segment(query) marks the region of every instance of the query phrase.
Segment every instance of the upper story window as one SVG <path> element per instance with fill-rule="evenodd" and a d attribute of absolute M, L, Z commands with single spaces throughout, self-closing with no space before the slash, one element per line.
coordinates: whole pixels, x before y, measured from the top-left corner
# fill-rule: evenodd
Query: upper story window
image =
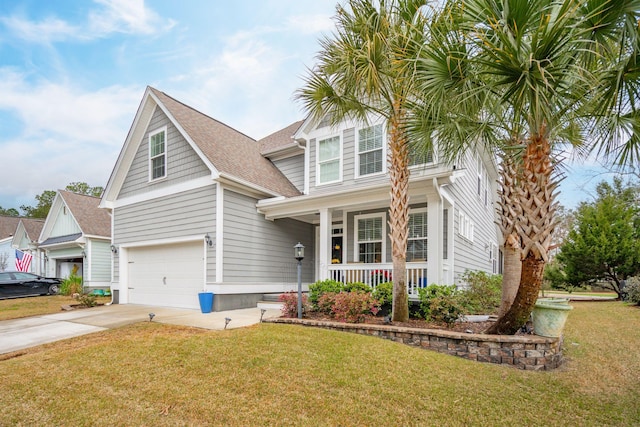
<path fill-rule="evenodd" d="M 406 259 L 409 262 L 427 261 L 427 209 L 413 210 L 409 215 L 408 236 Z"/>
<path fill-rule="evenodd" d="M 358 135 L 358 151 L 359 173 L 360 176 L 383 172 L 383 127 L 381 123 L 367 128 L 360 129 Z"/>
<path fill-rule="evenodd" d="M 385 233 L 384 228 L 384 223 L 383 219 L 384 213 L 378 214 L 360 215 L 355 217 L 356 228 L 355 232 L 356 242 L 355 246 L 357 251 L 357 258 L 359 262 L 368 263 L 378 263 L 383 261 L 383 246 Z"/>
<path fill-rule="evenodd" d="M 474 231 L 475 225 L 472 219 L 462 211 L 459 211 L 459 217 L 458 232 L 461 236 L 469 241 L 473 242 L 474 236 Z"/>
<path fill-rule="evenodd" d="M 149 135 L 149 158 L 150 180 L 154 180 L 166 177 L 166 127 Z"/>
<path fill-rule="evenodd" d="M 339 181 L 341 177 L 341 156 L 340 137 L 338 136 L 329 138 L 318 141 L 318 172 L 317 183 L 321 184 Z"/>
<path fill-rule="evenodd" d="M 409 151 L 409 166 L 413 166 L 430 163 L 433 163 L 433 151 L 430 150 L 428 151 L 421 150 L 420 148 L 410 144 Z"/>

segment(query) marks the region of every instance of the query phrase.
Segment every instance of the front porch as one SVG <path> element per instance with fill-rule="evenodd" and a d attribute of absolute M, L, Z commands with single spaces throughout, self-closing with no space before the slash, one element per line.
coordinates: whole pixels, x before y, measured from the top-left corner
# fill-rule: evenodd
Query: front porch
<path fill-rule="evenodd" d="M 378 284 L 392 281 L 392 273 L 393 267 L 391 263 L 350 263 L 346 264 L 332 264 L 328 267 L 329 275 L 331 279 L 345 283 L 360 282 L 364 283 L 375 289 Z M 418 289 L 428 286 L 427 266 L 427 262 L 408 262 L 406 271 L 407 283 L 407 290 L 410 298 L 418 298 Z"/>

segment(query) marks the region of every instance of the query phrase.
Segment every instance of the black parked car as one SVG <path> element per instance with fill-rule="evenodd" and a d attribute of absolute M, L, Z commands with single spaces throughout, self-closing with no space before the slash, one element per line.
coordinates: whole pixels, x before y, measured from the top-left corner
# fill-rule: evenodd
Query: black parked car
<path fill-rule="evenodd" d="M 55 278 L 46 278 L 31 273 L 21 272 L 0 272 L 0 299 L 37 295 L 54 295 L 58 293 L 61 283 L 61 279 Z"/>

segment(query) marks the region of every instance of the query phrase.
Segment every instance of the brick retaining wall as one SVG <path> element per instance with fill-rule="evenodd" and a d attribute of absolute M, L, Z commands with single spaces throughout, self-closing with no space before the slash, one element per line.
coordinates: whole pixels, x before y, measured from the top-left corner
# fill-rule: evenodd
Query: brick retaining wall
<path fill-rule="evenodd" d="M 400 327 L 388 325 L 354 324 L 291 318 L 273 318 L 264 320 L 264 322 L 303 325 L 380 337 L 420 348 L 432 350 L 476 361 L 506 365 L 526 370 L 551 370 L 560 366 L 563 362 L 562 351 L 562 340 L 558 338 L 550 338 L 531 335 L 524 336 L 472 334 L 436 329 L 423 329 Z"/>

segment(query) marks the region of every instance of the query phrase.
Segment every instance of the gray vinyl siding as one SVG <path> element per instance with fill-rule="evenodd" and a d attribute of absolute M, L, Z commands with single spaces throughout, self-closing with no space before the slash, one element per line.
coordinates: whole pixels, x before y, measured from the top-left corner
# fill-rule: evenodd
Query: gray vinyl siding
<path fill-rule="evenodd" d="M 305 258 L 303 262 L 303 272 L 302 281 L 306 283 L 313 281 L 313 276 L 315 257 L 313 252 L 314 246 L 314 227 L 309 224 L 290 219 L 284 219 L 269 221 L 256 211 L 256 199 L 227 190 L 224 195 L 224 283 L 241 283 L 296 283 L 296 262 L 293 257 L 295 244 L 301 242 L 305 247 Z"/>
<path fill-rule="evenodd" d="M 274 161 L 275 166 L 287 177 L 298 190 L 302 192 L 304 189 L 304 154 Z"/>
<path fill-rule="evenodd" d="M 385 183 L 389 182 L 388 174 L 376 174 L 369 176 L 356 177 L 356 128 L 349 128 L 318 138 L 323 139 L 333 136 L 340 135 L 342 147 L 342 181 L 329 184 L 316 185 L 317 151 L 317 138 L 310 139 L 309 144 L 309 193 L 324 193 L 349 188 L 366 188 L 373 184 Z"/>
<path fill-rule="evenodd" d="M 155 111 L 138 149 L 118 197 L 121 198 L 135 195 L 158 189 L 197 178 L 210 175 L 210 171 L 175 126 L 171 122 L 161 109 L 156 107 Z M 160 179 L 153 182 L 149 182 L 149 134 L 167 125 L 166 146 L 167 161 L 166 166 L 166 178 Z"/>
<path fill-rule="evenodd" d="M 454 248 L 454 279 L 456 283 L 461 274 L 468 270 L 480 270 L 492 274 L 492 267 L 489 250 L 485 246 L 489 244 L 498 244 L 498 239 L 495 219 L 495 208 L 491 203 L 485 206 L 483 194 L 477 195 L 477 174 L 475 161 L 471 155 L 466 154 L 463 166 L 467 171 L 464 176 L 456 180 L 455 184 L 446 188 L 454 198 L 455 206 L 453 218 L 454 224 L 453 230 Z M 474 221 L 474 238 L 472 242 L 460 235 L 460 210 Z M 493 192 L 495 190 L 495 183 L 491 183 Z"/>
<path fill-rule="evenodd" d="M 91 274 L 90 281 L 111 281 L 111 259 L 110 242 L 98 241 L 91 241 Z"/>
<path fill-rule="evenodd" d="M 194 235 L 204 235 L 208 233 L 214 241 L 213 246 L 208 248 L 207 261 L 207 274 L 209 278 L 215 277 L 215 261 L 216 187 L 211 185 L 161 198 L 117 208 L 114 211 L 113 219 L 114 223 L 114 242 L 118 245 L 143 241 L 176 238 Z M 119 277 L 117 268 L 114 278 Z"/>

